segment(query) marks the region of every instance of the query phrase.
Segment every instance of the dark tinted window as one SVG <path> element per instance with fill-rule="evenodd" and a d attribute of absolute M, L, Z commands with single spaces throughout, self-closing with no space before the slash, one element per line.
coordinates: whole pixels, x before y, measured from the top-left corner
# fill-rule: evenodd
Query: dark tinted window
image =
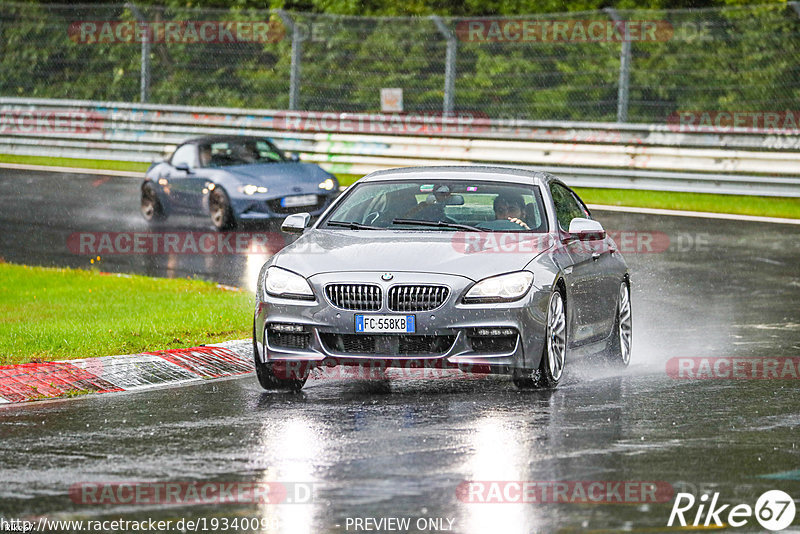
<path fill-rule="evenodd" d="M 232 139 L 204 145 L 201 150 L 203 166 L 218 167 L 236 165 L 259 164 L 285 161 L 285 157 L 280 150 L 267 140 L 239 139 Z"/>

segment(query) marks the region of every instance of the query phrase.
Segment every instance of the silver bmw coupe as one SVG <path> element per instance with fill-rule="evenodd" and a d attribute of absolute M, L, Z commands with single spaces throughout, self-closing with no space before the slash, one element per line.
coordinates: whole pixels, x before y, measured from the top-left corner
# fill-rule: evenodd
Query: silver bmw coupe
<path fill-rule="evenodd" d="M 518 388 L 554 388 L 563 378 L 566 364 L 581 356 L 599 355 L 614 365 L 629 365 L 632 334 L 629 270 L 614 242 L 575 193 L 550 173 L 503 168 L 467 166 L 406 168 L 372 173 L 348 188 L 312 225 L 309 213 L 287 216 L 281 230 L 302 235 L 264 264 L 259 276 L 253 334 L 255 364 L 260 384 L 266 389 L 302 389 L 309 374 L 317 367 L 364 366 L 381 369 L 418 367 L 511 375 Z"/>

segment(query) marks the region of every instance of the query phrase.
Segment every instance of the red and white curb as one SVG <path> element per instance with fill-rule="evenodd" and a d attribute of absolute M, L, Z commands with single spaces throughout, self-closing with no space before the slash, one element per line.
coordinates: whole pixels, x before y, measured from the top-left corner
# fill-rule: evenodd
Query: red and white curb
<path fill-rule="evenodd" d="M 251 374 L 254 370 L 251 340 L 246 339 L 204 346 L 136 354 L 4 366 L 0 366 L 0 404 L 18 403 L 93 393 L 103 393 L 139 390 L 163 386 Z"/>

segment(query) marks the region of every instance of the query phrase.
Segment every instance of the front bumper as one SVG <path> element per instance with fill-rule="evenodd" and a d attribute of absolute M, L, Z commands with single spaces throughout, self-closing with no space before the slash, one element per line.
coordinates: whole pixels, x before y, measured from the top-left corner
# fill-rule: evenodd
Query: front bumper
<path fill-rule="evenodd" d="M 293 195 L 315 194 L 318 198 L 317 204 L 285 208 L 280 207 L 281 197 L 259 198 L 259 196 L 237 197 L 231 199 L 233 209 L 238 219 L 252 221 L 284 218 L 292 214 L 306 212 L 316 217 L 325 211 L 335 197 L 334 194 L 316 192 L 312 193 L 293 193 Z"/>
<path fill-rule="evenodd" d="M 255 322 L 256 345 L 261 362 L 305 362 L 312 365 L 342 365 L 380 362 L 385 367 L 407 366 L 413 361 L 445 367 L 487 366 L 495 373 L 517 367 L 538 368 L 544 342 L 546 313 L 549 293 L 534 285 L 525 297 L 515 302 L 495 304 L 462 304 L 461 299 L 474 282 L 466 277 L 426 273 L 396 273 L 390 282 L 382 281 L 378 272 L 349 272 L 315 275 L 309 279 L 316 296 L 314 302 L 263 296 L 256 309 Z M 450 290 L 447 300 L 436 310 L 420 312 L 392 312 L 386 306 L 386 296 L 390 287 L 399 284 L 434 284 L 447 286 Z M 380 310 L 365 312 L 337 308 L 325 297 L 324 288 L 328 283 L 375 283 L 382 288 L 384 297 Z M 355 334 L 355 318 L 356 314 L 415 315 L 415 334 Z M 302 326 L 304 333 L 282 336 L 273 330 L 275 324 Z M 481 335 L 485 329 L 513 330 L 514 335 Z"/>

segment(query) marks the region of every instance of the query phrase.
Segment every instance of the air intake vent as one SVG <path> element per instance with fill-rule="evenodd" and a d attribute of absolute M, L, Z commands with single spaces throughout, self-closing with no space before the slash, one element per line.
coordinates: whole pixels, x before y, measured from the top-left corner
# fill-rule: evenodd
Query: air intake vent
<path fill-rule="evenodd" d="M 376 337 L 371 335 L 340 334 L 324 333 L 319 335 L 327 350 L 333 352 L 356 354 L 374 354 L 376 351 Z"/>
<path fill-rule="evenodd" d="M 382 292 L 380 286 L 369 284 L 331 284 L 325 287 L 325 295 L 333 305 L 343 309 L 359 311 L 376 311 L 381 309 L 382 297 Z"/>
<path fill-rule="evenodd" d="M 400 312 L 430 311 L 439 307 L 445 302 L 449 294 L 449 289 L 445 286 L 421 285 L 401 285 L 391 287 L 388 294 L 388 306 L 390 310 Z"/>

